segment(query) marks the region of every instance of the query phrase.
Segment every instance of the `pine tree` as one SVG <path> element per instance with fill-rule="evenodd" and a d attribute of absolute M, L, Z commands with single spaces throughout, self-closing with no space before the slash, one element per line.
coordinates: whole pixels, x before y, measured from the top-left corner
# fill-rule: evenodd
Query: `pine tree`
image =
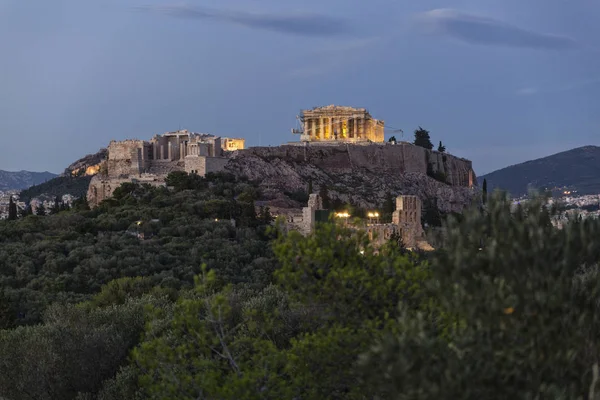
<path fill-rule="evenodd" d="M 273 221 L 273 218 L 270 212 L 270 208 L 267 206 L 265 207 L 264 207 L 261 220 L 262 220 L 263 224 L 268 225 Z"/>
<path fill-rule="evenodd" d="M 330 200 L 327 187 L 323 184 L 320 188 L 319 194 L 322 200 L 322 204 L 324 209 L 330 209 L 331 204 L 331 200 Z"/>
<path fill-rule="evenodd" d="M 440 140 L 438 148 L 438 152 L 443 153 L 446 151 L 446 147 L 442 144 L 442 140 L 441 142 Z"/>
<path fill-rule="evenodd" d="M 16 220 L 18 216 L 17 211 L 17 206 L 15 202 L 14 201 L 12 196 L 10 196 L 9 206 L 8 215 L 8 220 Z"/>
<path fill-rule="evenodd" d="M 310 178 L 308 182 L 308 193 L 309 195 L 313 193 L 313 185 L 312 178 Z"/>
<path fill-rule="evenodd" d="M 423 147 L 430 150 L 433 149 L 433 145 L 430 139 L 429 131 L 426 130 L 419 126 L 419 128 L 418 129 L 414 131 L 415 138 L 414 143 L 417 146 Z"/>
<path fill-rule="evenodd" d="M 55 198 L 53 207 L 50 210 L 50 215 L 53 215 L 59 213 L 61 209 L 59 197 L 57 195 Z"/>
<path fill-rule="evenodd" d="M 386 193 L 385 199 L 382 208 L 383 214 L 387 217 L 391 216 L 395 209 L 394 199 L 392 195 L 388 192 L 389 193 Z"/>
<path fill-rule="evenodd" d="M 484 180 L 482 186 L 482 198 L 483 204 L 485 204 L 487 200 L 487 181 L 484 177 Z"/>
<path fill-rule="evenodd" d="M 40 203 L 36 210 L 35 214 L 39 216 L 44 216 L 46 215 L 46 211 L 45 207 L 43 203 Z"/>
<path fill-rule="evenodd" d="M 397 141 L 396 137 L 394 136 L 393 136 L 389 138 L 388 142 L 391 143 L 396 143 Z"/>

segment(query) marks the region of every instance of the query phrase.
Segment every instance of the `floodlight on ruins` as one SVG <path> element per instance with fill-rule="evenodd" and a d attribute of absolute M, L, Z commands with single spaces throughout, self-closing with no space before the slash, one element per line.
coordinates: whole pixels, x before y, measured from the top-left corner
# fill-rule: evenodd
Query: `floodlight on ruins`
<path fill-rule="evenodd" d="M 367 217 L 369 218 L 369 222 L 372 223 L 374 218 L 376 221 L 376 223 L 378 223 L 379 215 L 379 213 L 375 211 L 373 212 L 368 212 Z"/>
<path fill-rule="evenodd" d="M 337 216 L 335 217 L 342 218 L 349 218 L 350 216 L 348 212 L 340 212 L 335 214 Z"/>

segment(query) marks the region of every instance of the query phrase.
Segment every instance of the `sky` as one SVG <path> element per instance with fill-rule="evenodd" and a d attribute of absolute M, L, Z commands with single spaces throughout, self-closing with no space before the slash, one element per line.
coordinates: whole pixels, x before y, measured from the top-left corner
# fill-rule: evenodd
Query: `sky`
<path fill-rule="evenodd" d="M 296 3 L 277 0 L 214 0 L 179 2 L 164 0 L 0 0 L 0 169 L 60 172 L 75 160 L 108 145 L 110 140 L 149 139 L 155 134 L 181 129 L 224 136 L 245 137 L 247 145 L 276 145 L 300 139 L 291 133 L 300 110 L 329 104 L 366 107 L 375 118 L 384 119 L 390 136 L 412 141 L 414 130 L 420 126 L 428 130 L 435 145 L 441 140 L 449 153 L 470 159 L 478 176 L 510 165 L 584 145 L 600 145 L 600 7 L 600 3 L 592 0 L 457 0 L 453 1 L 341 0 L 305 0 Z"/>

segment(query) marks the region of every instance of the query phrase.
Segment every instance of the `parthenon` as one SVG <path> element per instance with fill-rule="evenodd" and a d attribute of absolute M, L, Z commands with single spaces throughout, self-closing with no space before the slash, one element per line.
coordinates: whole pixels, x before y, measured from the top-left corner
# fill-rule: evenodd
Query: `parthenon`
<path fill-rule="evenodd" d="M 303 130 L 295 133 L 301 133 L 301 141 L 308 142 L 320 141 L 355 142 L 359 141 L 384 142 L 384 121 L 374 119 L 365 108 L 358 108 L 330 105 L 322 107 L 316 107 L 310 110 L 303 110 L 301 114 L 300 119 L 303 125 Z"/>

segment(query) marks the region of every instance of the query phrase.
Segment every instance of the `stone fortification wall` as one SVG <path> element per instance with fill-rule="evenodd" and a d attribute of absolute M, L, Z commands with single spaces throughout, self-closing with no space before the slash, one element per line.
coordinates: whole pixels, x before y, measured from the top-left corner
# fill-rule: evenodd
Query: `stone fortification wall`
<path fill-rule="evenodd" d="M 322 185 L 327 187 L 331 197 L 366 207 L 377 207 L 381 205 L 388 194 L 418 195 L 423 201 L 435 198 L 441 211 L 461 211 L 471 200 L 477 190 L 468 183 L 476 184 L 475 175 L 470 161 L 447 154 L 442 154 L 409 144 L 380 144 L 350 145 L 286 145 L 275 147 L 257 147 L 233 152 L 230 156 L 231 161 L 225 168 L 231 172 L 261 182 L 264 193 L 292 192 L 306 189 L 310 180 L 316 192 Z M 427 176 L 428 162 L 434 171 L 441 171 L 447 174 L 449 185 Z"/>
<path fill-rule="evenodd" d="M 475 176 L 471 161 L 459 158 L 452 155 L 429 150 L 410 144 L 401 143 L 394 145 L 389 144 L 353 145 L 339 145 L 323 146 L 319 145 L 299 146 L 286 145 L 275 147 L 256 147 L 238 151 L 238 157 L 250 157 L 254 156 L 269 160 L 285 159 L 297 163 L 308 163 L 331 173 L 350 173 L 356 170 L 363 169 L 371 172 L 404 174 L 409 173 L 426 173 L 430 162 L 434 171 L 438 170 L 447 174 L 449 183 L 455 186 L 470 187 L 469 182 L 476 184 Z"/>
<path fill-rule="evenodd" d="M 147 157 L 144 153 L 146 150 L 144 146 L 145 142 L 141 140 L 126 140 L 124 141 L 111 141 L 108 147 L 108 158 L 106 162 L 106 168 L 109 177 L 118 179 L 131 175 L 140 175 L 147 167 Z"/>

